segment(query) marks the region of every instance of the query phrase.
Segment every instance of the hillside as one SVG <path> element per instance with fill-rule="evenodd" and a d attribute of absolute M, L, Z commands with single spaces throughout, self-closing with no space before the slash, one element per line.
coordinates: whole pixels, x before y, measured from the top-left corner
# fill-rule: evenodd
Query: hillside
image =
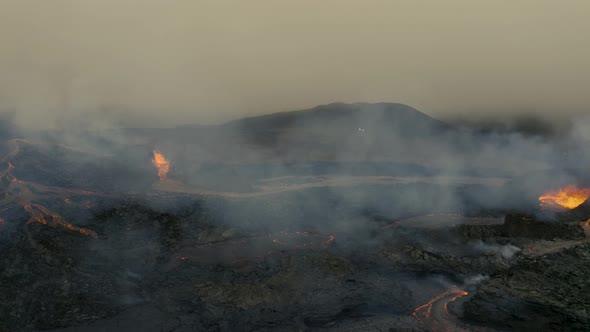
<path fill-rule="evenodd" d="M 424 159 L 433 145 L 448 144 L 456 132 L 452 126 L 428 116 L 407 105 L 392 103 L 379 103 L 375 104 L 361 103 L 352 104 L 335 103 L 304 110 L 279 113 L 245 118 L 214 126 L 184 126 L 168 129 L 136 129 L 128 130 L 128 135 L 144 137 L 172 150 L 180 146 L 187 146 L 200 151 L 199 160 L 233 162 L 272 160 L 279 161 L 382 161 L 400 160 L 400 155 L 407 151 L 424 151 L 426 154 L 414 153 L 413 159 Z M 412 162 L 416 160 L 404 160 L 404 162 Z"/>

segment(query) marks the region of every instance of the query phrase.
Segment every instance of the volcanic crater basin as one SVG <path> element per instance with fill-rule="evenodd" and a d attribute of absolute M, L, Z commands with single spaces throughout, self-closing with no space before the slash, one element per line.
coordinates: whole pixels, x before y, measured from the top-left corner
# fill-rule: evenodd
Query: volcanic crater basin
<path fill-rule="evenodd" d="M 562 324 L 581 330 L 587 329 L 586 298 L 573 292 L 588 287 L 578 264 L 586 264 L 587 241 L 580 223 L 590 217 L 585 203 L 575 209 L 552 213 L 552 223 L 538 221 L 535 215 L 510 214 L 504 209 L 492 209 L 484 198 L 505 196 L 507 183 L 491 178 L 455 177 L 327 176 L 299 178 L 270 178 L 252 192 L 208 192 L 168 179 L 171 169 L 168 159 L 152 156 L 161 178 L 151 173 L 149 185 L 136 192 L 106 191 L 99 178 L 91 181 L 93 192 L 72 187 L 66 176 L 38 182 L 25 171 L 27 163 L 38 164 L 21 154 L 21 147 L 36 148 L 28 142 L 13 141 L 0 179 L 4 196 L 0 206 L 0 292 L 6 299 L 0 303 L 0 331 L 53 331 L 125 331 L 139 327 L 144 331 L 176 330 L 199 331 L 401 330 L 436 331 L 456 330 L 521 329 L 529 323 L 541 329 L 555 329 Z M 551 285 L 553 280 L 565 280 L 576 287 Z M 566 261 L 570 268 L 559 268 L 558 260 Z"/>

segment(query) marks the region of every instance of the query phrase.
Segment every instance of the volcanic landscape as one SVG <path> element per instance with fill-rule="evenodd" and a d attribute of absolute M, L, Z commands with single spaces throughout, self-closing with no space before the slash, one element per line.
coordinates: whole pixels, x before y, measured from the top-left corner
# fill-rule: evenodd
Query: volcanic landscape
<path fill-rule="evenodd" d="M 310 109 L 246 118 L 219 125 L 166 128 L 128 128 L 81 131 L 15 131 L 2 133 L 0 166 L 0 331 L 473 331 L 590 330 L 590 177 L 588 173 L 590 144 L 570 134 L 512 128 L 498 130 L 474 124 L 442 122 L 403 104 L 335 104 Z"/>

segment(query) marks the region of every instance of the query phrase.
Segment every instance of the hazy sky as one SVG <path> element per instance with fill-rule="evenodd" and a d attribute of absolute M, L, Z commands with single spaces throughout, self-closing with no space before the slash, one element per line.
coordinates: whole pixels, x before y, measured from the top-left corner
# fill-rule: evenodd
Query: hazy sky
<path fill-rule="evenodd" d="M 434 116 L 441 116 L 455 112 L 490 112 L 524 110 L 546 114 L 585 113 L 590 106 L 590 41 L 590 2 L 569 0 L 430 0 L 234 0 L 159 0 L 0 0 L 0 109 L 15 110 L 21 122 L 52 122 L 65 114 L 93 110 L 129 110 L 146 123 L 170 124 L 183 121 L 200 122 L 220 121 L 244 115 L 305 108 L 336 101 L 389 101 L 406 103 Z"/>

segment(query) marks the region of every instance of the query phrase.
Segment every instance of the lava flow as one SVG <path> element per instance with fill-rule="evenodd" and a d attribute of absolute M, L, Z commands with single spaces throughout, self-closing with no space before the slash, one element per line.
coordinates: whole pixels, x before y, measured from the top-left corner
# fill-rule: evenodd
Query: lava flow
<path fill-rule="evenodd" d="M 165 157 L 162 153 L 157 150 L 153 150 L 153 157 L 152 161 L 153 165 L 157 168 L 158 172 L 158 176 L 160 177 L 160 181 L 162 182 L 166 181 L 167 177 L 167 173 L 169 172 L 170 168 L 170 163 Z"/>
<path fill-rule="evenodd" d="M 581 205 L 590 198 L 590 188 L 579 188 L 573 185 L 569 185 L 556 191 L 547 192 L 540 196 L 539 199 L 541 207 L 546 208 L 559 208 L 574 209 Z"/>
<path fill-rule="evenodd" d="M 52 211 L 38 203 L 47 198 L 61 197 L 64 202 L 70 201 L 70 196 L 87 196 L 95 194 L 89 191 L 54 187 L 30 182 L 17 179 L 13 172 L 16 167 L 11 159 L 18 156 L 21 150 L 20 144 L 30 142 L 20 139 L 12 139 L 7 144 L 13 149 L 9 153 L 0 159 L 0 165 L 6 165 L 6 168 L 0 172 L 0 188 L 4 194 L 0 202 L 0 213 L 6 212 L 15 204 L 22 207 L 29 217 L 28 224 L 37 223 L 47 225 L 51 227 L 59 227 L 74 231 L 87 236 L 96 237 L 96 232 L 67 223 L 59 214 Z M 6 216 L 0 216 L 1 222 L 7 222 L 10 218 Z"/>
<path fill-rule="evenodd" d="M 425 304 L 415 309 L 413 315 L 417 320 L 431 331 L 435 332 L 438 331 L 462 331 L 465 330 L 461 328 L 456 324 L 457 319 L 450 314 L 448 310 L 448 303 L 456 301 L 459 298 L 468 295 L 468 292 L 460 289 L 451 289 L 435 297 Z"/>

